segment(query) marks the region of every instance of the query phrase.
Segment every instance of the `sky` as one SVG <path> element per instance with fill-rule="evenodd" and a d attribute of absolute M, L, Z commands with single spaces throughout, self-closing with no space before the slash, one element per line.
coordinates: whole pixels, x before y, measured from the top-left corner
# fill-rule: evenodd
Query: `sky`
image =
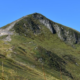
<path fill-rule="evenodd" d="M 51 20 L 55 22 L 59 23 L 74 29 L 80 32 L 80 0 L 0 0 L 0 27 L 1 27 L 18 19 L 22 17 L 36 12 L 41 14 L 45 16 Z"/>

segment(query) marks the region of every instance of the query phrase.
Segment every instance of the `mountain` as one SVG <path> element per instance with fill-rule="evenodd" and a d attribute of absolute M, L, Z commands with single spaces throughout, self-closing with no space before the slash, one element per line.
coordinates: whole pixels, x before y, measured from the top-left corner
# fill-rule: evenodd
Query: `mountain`
<path fill-rule="evenodd" d="M 41 14 L 37 13 L 33 13 L 33 14 L 28 15 L 21 18 L 7 25 L 0 28 L 0 80 L 38 80 L 79 80 L 80 78 L 80 34 L 79 32 L 68 27 L 62 25 L 58 23 L 51 21 Z"/>

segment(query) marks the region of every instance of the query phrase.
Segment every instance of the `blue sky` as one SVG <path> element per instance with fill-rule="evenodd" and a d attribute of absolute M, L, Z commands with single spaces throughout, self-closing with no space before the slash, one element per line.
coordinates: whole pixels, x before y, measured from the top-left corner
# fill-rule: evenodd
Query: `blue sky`
<path fill-rule="evenodd" d="M 70 27 L 79 31 L 80 31 L 80 0 L 0 0 L 0 27 L 1 27 L 20 18 L 26 15 L 31 14 L 36 12 L 39 13 L 43 14 L 45 16 L 53 21 L 57 22 L 66 26 Z"/>

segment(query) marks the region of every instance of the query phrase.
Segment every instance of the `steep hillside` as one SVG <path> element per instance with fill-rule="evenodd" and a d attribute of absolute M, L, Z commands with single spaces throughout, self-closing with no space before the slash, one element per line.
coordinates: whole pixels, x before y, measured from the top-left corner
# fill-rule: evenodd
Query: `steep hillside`
<path fill-rule="evenodd" d="M 80 33 L 70 28 L 57 23 L 52 21 L 48 19 L 44 16 L 38 13 L 36 13 L 29 15 L 25 16 L 18 20 L 5 26 L 0 29 L 0 80 L 38 80 L 79 80 L 80 78 L 80 44 L 79 46 L 80 40 Z"/>

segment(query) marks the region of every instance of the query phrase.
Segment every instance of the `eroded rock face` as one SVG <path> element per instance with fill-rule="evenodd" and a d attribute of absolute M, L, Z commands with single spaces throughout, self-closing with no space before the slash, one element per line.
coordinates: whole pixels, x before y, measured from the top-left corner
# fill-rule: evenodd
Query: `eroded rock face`
<path fill-rule="evenodd" d="M 80 41 L 78 39 L 80 38 L 79 33 L 70 29 L 67 30 L 62 27 L 58 26 L 59 25 L 54 25 L 54 29 L 55 29 L 59 38 L 64 41 L 70 44 L 77 43 Z"/>
<path fill-rule="evenodd" d="M 34 18 L 40 21 L 40 23 L 44 24 L 51 32 L 51 33 L 55 34 L 53 33 L 57 33 L 57 34 L 59 38 L 67 43 L 71 44 L 75 43 L 79 43 L 80 41 L 80 33 L 74 30 L 70 29 L 65 29 L 68 27 L 64 28 L 62 24 L 60 27 L 57 23 L 51 21 L 40 14 L 36 13 L 32 15 L 33 17 Z M 62 26 L 62 27 L 61 28 L 61 26 Z"/>
<path fill-rule="evenodd" d="M 51 20 L 46 19 L 46 18 L 39 14 L 36 13 L 32 15 L 33 17 L 34 18 L 40 21 L 40 23 L 44 24 L 51 32 L 51 33 L 55 33 L 55 30 L 51 22 L 49 21 Z"/>
<path fill-rule="evenodd" d="M 6 41 L 11 41 L 11 37 L 9 36 L 13 35 L 14 32 L 12 31 L 10 31 L 14 26 L 16 22 L 20 21 L 18 20 L 10 24 L 7 28 L 3 29 L 0 29 L 0 36 L 2 36 L 7 35 L 7 37 L 4 37 L 6 38 L 2 40 Z"/>
<path fill-rule="evenodd" d="M 48 20 L 40 19 L 39 21 L 43 24 L 53 33 L 52 27 Z"/>
<path fill-rule="evenodd" d="M 54 29 L 55 29 L 57 34 L 60 39 L 64 41 L 66 39 L 64 39 L 62 34 L 61 36 L 61 29 L 58 25 L 54 25 Z"/>

